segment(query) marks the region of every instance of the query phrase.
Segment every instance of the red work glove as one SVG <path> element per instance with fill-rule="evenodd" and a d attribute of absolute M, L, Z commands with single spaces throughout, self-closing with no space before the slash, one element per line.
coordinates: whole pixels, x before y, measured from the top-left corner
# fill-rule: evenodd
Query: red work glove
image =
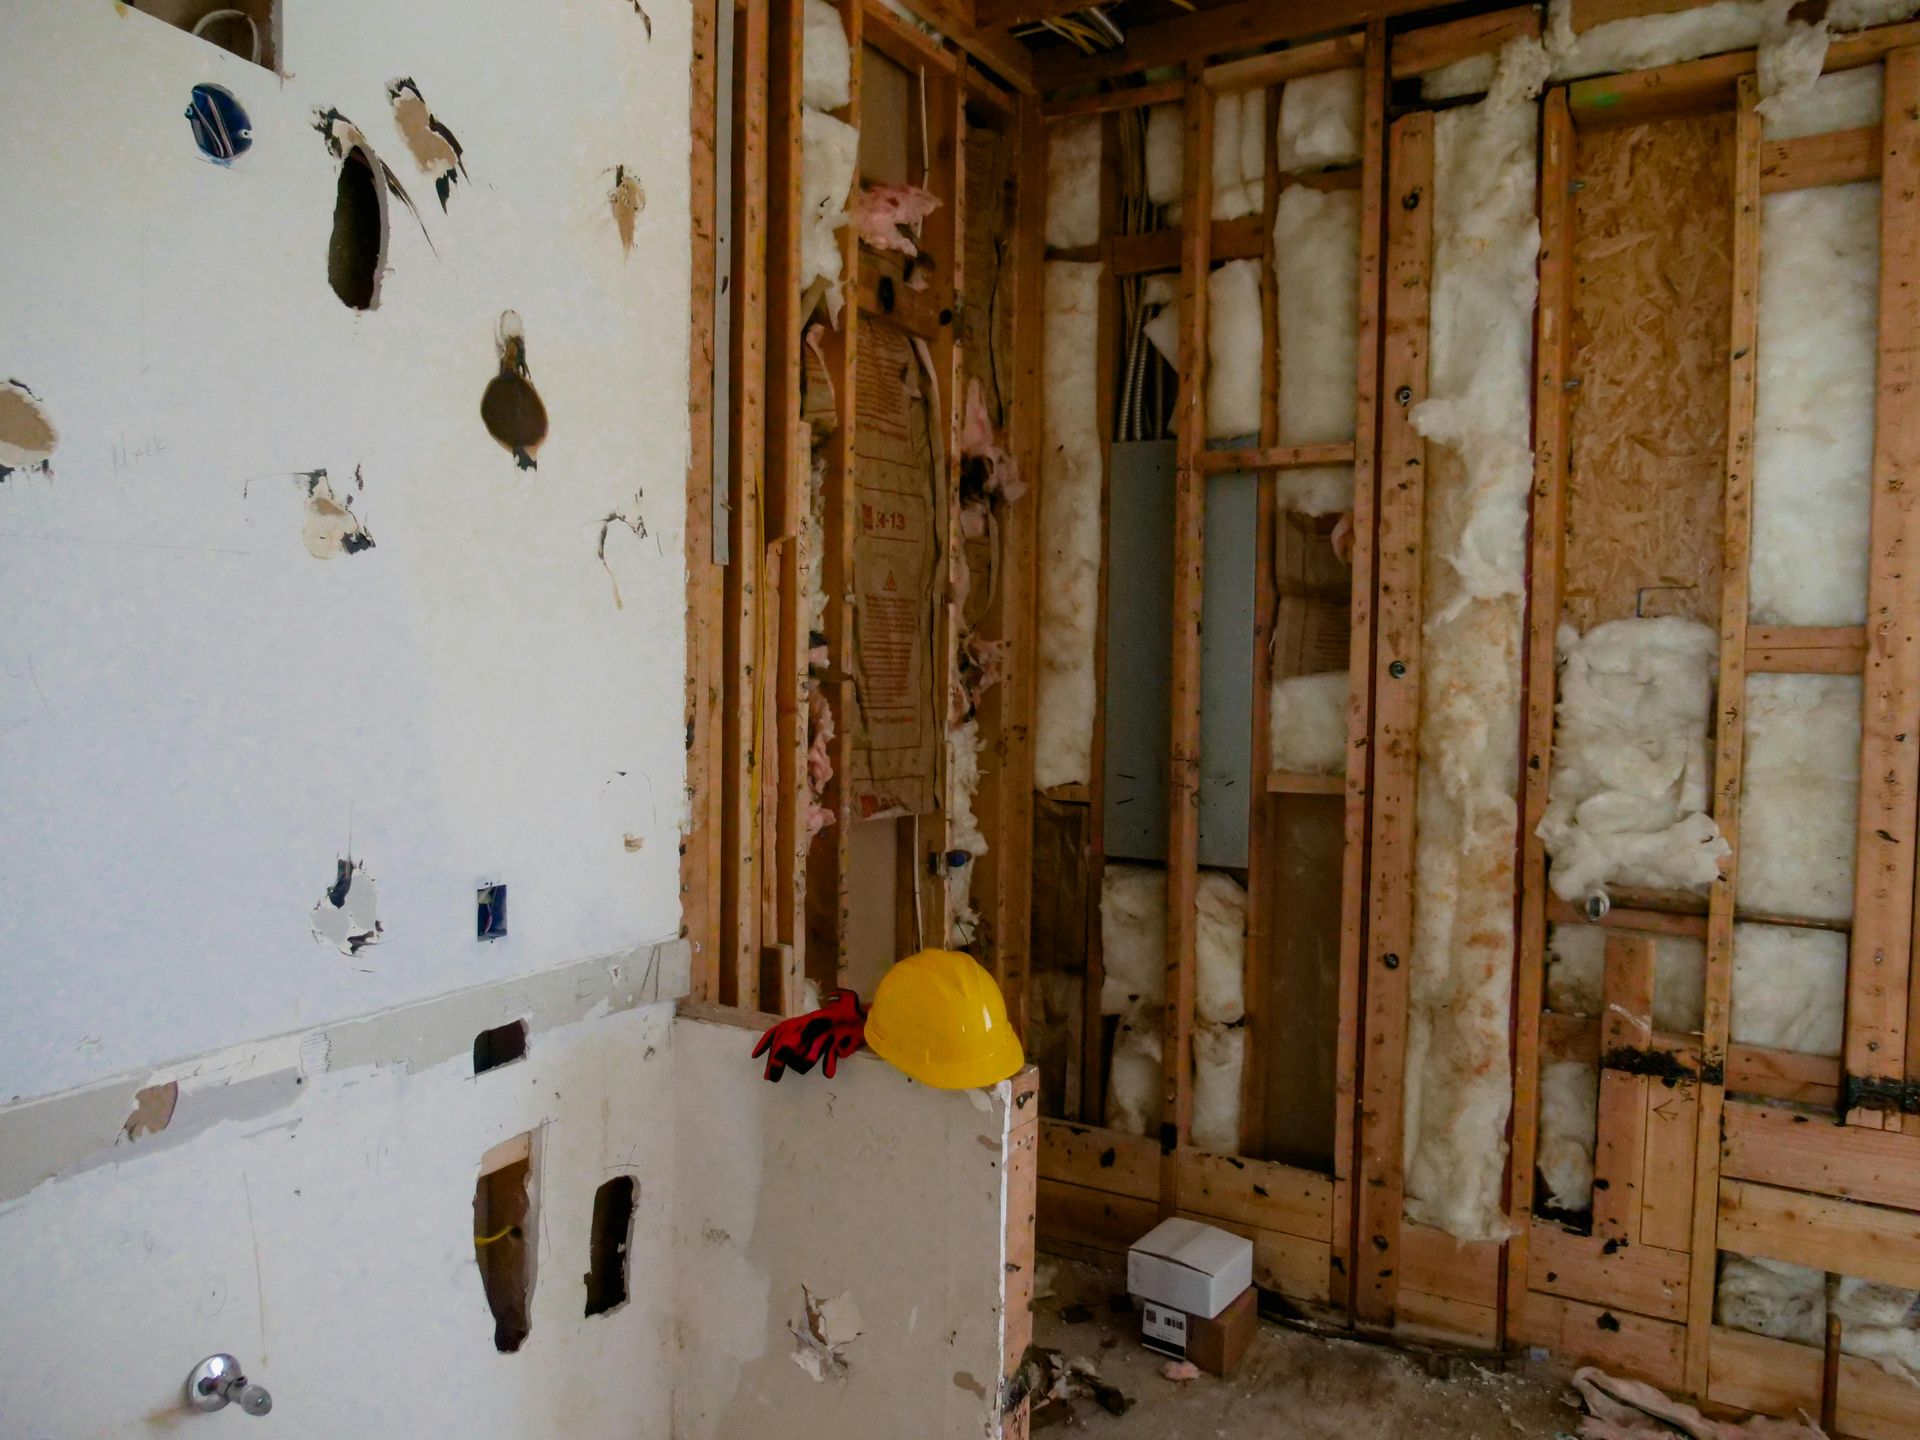
<path fill-rule="evenodd" d="M 782 1021 L 765 1031 L 754 1048 L 751 1059 L 767 1054 L 765 1079 L 778 1083 L 787 1068 L 803 1075 L 824 1060 L 823 1073 L 829 1080 L 835 1076 L 837 1060 L 853 1053 L 864 1043 L 864 1022 L 866 1011 L 853 990 L 835 990 L 828 993 L 821 1009 Z"/>

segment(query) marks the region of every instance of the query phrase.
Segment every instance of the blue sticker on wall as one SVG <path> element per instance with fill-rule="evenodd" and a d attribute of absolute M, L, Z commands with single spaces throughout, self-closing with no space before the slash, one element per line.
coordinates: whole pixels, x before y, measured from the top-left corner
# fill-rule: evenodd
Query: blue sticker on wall
<path fill-rule="evenodd" d="M 203 154 L 220 164 L 228 164 L 251 147 L 252 139 L 248 114 L 232 94 L 221 86 L 200 83 L 192 88 L 190 106 L 185 112 L 196 144 Z"/>

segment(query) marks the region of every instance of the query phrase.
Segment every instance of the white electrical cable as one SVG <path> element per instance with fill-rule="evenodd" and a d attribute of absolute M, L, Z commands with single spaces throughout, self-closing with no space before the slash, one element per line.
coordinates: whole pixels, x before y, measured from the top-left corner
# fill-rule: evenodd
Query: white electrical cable
<path fill-rule="evenodd" d="M 224 20 L 240 20 L 247 25 L 251 38 L 251 52 L 249 58 L 252 63 L 259 64 L 261 59 L 261 40 L 258 26 L 254 19 L 244 11 L 234 8 L 225 8 L 212 11 L 199 19 L 193 26 L 190 33 L 196 37 L 204 38 L 202 32 L 213 22 Z"/>

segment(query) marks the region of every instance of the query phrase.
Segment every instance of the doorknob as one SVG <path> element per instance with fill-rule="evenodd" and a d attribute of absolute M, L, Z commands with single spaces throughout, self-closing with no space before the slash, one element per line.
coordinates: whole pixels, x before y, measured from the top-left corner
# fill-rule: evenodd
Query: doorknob
<path fill-rule="evenodd" d="M 222 1353 L 203 1359 L 191 1373 L 185 1386 L 187 1404 L 193 1411 L 215 1412 L 236 1401 L 248 1415 L 263 1416 L 270 1412 L 273 1402 L 267 1389 L 247 1380 L 234 1356 Z"/>

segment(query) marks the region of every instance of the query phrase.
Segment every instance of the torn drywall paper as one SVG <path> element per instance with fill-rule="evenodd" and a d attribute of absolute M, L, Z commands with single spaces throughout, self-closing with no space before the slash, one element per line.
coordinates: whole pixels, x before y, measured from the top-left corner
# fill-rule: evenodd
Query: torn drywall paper
<path fill-rule="evenodd" d="M 433 180 L 437 197 L 445 213 L 452 189 L 457 180 L 466 176 L 462 147 L 452 131 L 431 112 L 416 83 L 409 76 L 389 83 L 388 93 L 396 125 L 421 171 Z"/>
<path fill-rule="evenodd" d="M 1097 324 L 1101 267 L 1093 263 L 1048 262 L 1044 282 L 1044 446 L 1041 459 L 1040 533 L 1041 541 L 1034 783 L 1038 789 L 1088 782 L 1095 708 L 1095 645 L 1102 536 L 1103 459 L 1097 415 Z"/>
<path fill-rule="evenodd" d="M 1358 190 L 1321 191 L 1303 184 L 1283 188 L 1276 207 L 1274 227 L 1274 268 L 1277 294 L 1279 437 L 1282 444 L 1299 445 L 1352 440 L 1355 432 L 1359 304 L 1360 203 Z"/>
<path fill-rule="evenodd" d="M 633 247 L 638 217 L 646 206 L 646 194 L 636 171 L 622 163 L 611 168 L 612 181 L 607 194 L 607 201 L 624 253 L 630 254 Z"/>
<path fill-rule="evenodd" d="M 1099 116 L 1058 122 L 1049 127 L 1047 135 L 1048 184 L 1045 241 L 1050 248 L 1063 249 L 1094 245 L 1099 241 L 1100 170 L 1102 126 Z"/>
<path fill-rule="evenodd" d="M 0 482 L 17 471 L 51 472 L 51 460 L 58 443 L 58 433 L 40 398 L 24 382 L 9 378 L 0 388 Z"/>
<path fill-rule="evenodd" d="M 1287 82 L 1282 91 L 1277 132 L 1278 164 L 1280 171 L 1290 173 L 1354 165 L 1361 160 L 1365 79 L 1360 68 L 1351 68 L 1306 76 Z"/>
<path fill-rule="evenodd" d="M 850 103 L 850 47 L 839 11 L 826 0 L 805 0 L 802 42 L 802 104 L 821 112 L 842 109 Z"/>
<path fill-rule="evenodd" d="M 1599 1017 L 1604 1007 L 1604 962 L 1608 931 L 1600 926 L 1570 923 L 1550 926 L 1548 937 L 1548 960 L 1545 983 L 1547 1008 L 1556 1014 Z M 1688 936 L 1656 936 L 1652 1019 L 1655 1030 L 1671 1034 L 1697 1033 L 1701 1030 L 1704 1002 L 1705 945 L 1702 940 Z"/>
<path fill-rule="evenodd" d="M 1406 1213 L 1463 1239 L 1498 1240 L 1508 1232 L 1502 1209 L 1510 1083 L 1507 1056 L 1512 968 L 1520 710 L 1521 603 L 1531 459 L 1532 318 L 1539 233 L 1534 213 L 1537 94 L 1546 66 L 1537 44 L 1510 42 L 1487 100 L 1440 113 L 1435 125 L 1434 236 L 1429 397 L 1411 412 L 1414 427 L 1431 441 L 1428 479 L 1414 906 L 1405 1087 Z"/>
<path fill-rule="evenodd" d="M 1734 927 L 1731 1034 L 1734 1043 L 1829 1057 L 1838 1057 L 1842 1052 L 1847 983 L 1848 936 L 1840 932 L 1744 922 Z"/>
<path fill-rule="evenodd" d="M 1761 624 L 1813 626 L 1859 625 L 1865 623 L 1874 437 L 1879 286 L 1880 189 L 1875 182 L 1781 192 L 1763 197 L 1755 418 L 1750 619 Z"/>
<path fill-rule="evenodd" d="M 300 477 L 307 491 L 302 529 L 302 539 L 308 553 L 319 559 L 327 559 L 342 554 L 356 554 L 374 548 L 375 542 L 366 529 L 362 518 L 353 511 L 354 494 L 350 491 L 343 496 L 336 495 L 325 469 L 318 469 Z"/>
<path fill-rule="evenodd" d="M 378 941 L 384 927 L 377 917 L 377 889 L 372 877 L 365 872 L 364 861 L 355 861 L 349 857 L 338 860 L 335 879 L 313 908 L 309 927 L 316 941 L 334 946 L 343 954 L 351 956 Z"/>
<path fill-rule="evenodd" d="M 1257 436 L 1260 426 L 1262 308 L 1258 260 L 1245 259 L 1226 262 L 1211 272 L 1208 285 L 1208 351 L 1206 425 L 1209 440 Z"/>
<path fill-rule="evenodd" d="M 1843 920 L 1852 916 L 1861 730 L 1862 682 L 1857 675 L 1750 674 L 1746 682 L 1745 746 L 1737 895 L 1741 910 L 1824 920 Z"/>
<path fill-rule="evenodd" d="M 844 1378 L 848 1371 L 847 1348 L 863 1333 L 860 1313 L 850 1292 L 831 1297 L 819 1297 L 803 1285 L 804 1319 L 799 1323 L 790 1323 L 788 1329 L 794 1340 L 793 1361 L 816 1382 Z"/>
<path fill-rule="evenodd" d="M 1269 727 L 1270 760 L 1274 769 L 1301 774 L 1340 775 L 1345 771 L 1349 677 L 1348 671 L 1275 678 L 1270 696 Z"/>
<path fill-rule="evenodd" d="M 1609 884 L 1704 890 L 1716 877 L 1730 848 L 1708 814 L 1710 768 L 1708 730 L 1718 652 L 1716 633 L 1703 623 L 1675 617 L 1621 619 L 1600 625 L 1583 637 L 1569 625 L 1559 631 L 1560 677 L 1549 803 L 1537 831 L 1552 860 L 1550 879 L 1556 895 L 1574 903 L 1605 892 Z"/>

